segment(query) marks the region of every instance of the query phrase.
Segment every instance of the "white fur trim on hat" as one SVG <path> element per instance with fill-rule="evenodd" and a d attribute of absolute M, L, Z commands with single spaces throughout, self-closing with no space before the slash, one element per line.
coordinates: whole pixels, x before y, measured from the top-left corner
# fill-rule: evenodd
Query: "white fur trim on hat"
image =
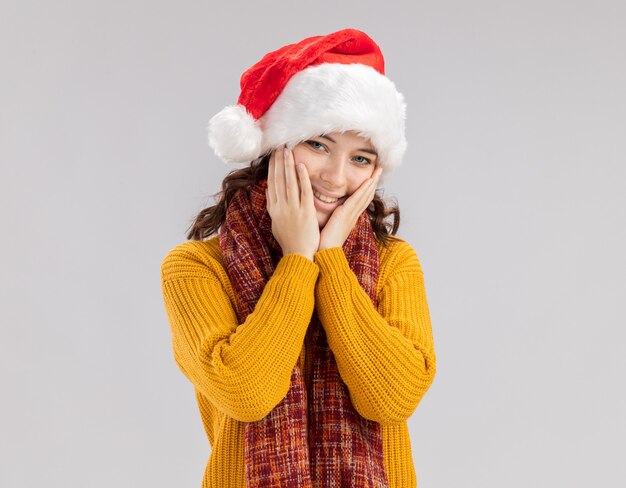
<path fill-rule="evenodd" d="M 370 66 L 359 64 L 346 64 L 326 63 L 307 68 L 292 77 L 270 108 L 259 120 L 263 133 L 262 153 L 285 144 L 292 146 L 310 137 L 332 132 L 354 131 L 360 135 L 369 138 L 379 153 L 379 163 L 386 172 L 400 165 L 407 146 L 405 135 L 406 106 L 403 95 L 397 91 L 393 82 Z"/>
<path fill-rule="evenodd" d="M 211 119 L 208 129 L 209 143 L 217 155 L 226 162 L 242 162 L 251 161 L 285 144 L 291 147 L 309 138 L 332 132 L 353 131 L 362 136 L 369 138 L 379 154 L 378 163 L 382 166 L 384 174 L 400 165 L 407 146 L 405 135 L 406 106 L 403 95 L 397 91 L 393 82 L 370 66 L 358 64 L 325 63 L 309 67 L 297 73 L 290 79 L 269 109 L 256 122 L 241 104 L 226 107 Z"/>

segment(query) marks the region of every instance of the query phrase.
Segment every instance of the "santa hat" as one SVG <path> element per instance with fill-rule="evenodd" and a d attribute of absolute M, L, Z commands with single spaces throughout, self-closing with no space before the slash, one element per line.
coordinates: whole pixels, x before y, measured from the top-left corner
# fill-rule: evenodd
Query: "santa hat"
<path fill-rule="evenodd" d="M 241 92 L 236 105 L 227 106 L 211 118 L 208 127 L 209 145 L 224 162 L 233 163 L 251 161 L 283 145 L 291 147 L 309 138 L 332 132 L 354 131 L 360 135 L 369 138 L 379 154 L 378 163 L 383 167 L 383 175 L 400 165 L 407 145 L 405 135 L 406 104 L 402 95 L 384 73 L 384 58 L 378 45 L 365 33 L 355 29 L 344 29 L 325 36 L 314 36 L 272 51 L 243 73 L 240 82 Z"/>

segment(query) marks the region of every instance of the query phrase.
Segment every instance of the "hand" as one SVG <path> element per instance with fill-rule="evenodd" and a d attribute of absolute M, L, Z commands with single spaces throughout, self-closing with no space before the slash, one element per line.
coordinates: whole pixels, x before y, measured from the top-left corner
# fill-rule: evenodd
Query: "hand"
<path fill-rule="evenodd" d="M 283 254 L 296 253 L 301 254 L 312 260 L 319 245 L 320 235 L 313 198 L 312 189 L 306 169 L 296 172 L 292 151 L 282 147 L 274 151 L 270 158 L 268 172 L 268 185 L 266 193 L 267 209 L 272 221 L 272 233 L 281 247 Z"/>
<path fill-rule="evenodd" d="M 342 247 L 348 236 L 356 224 L 359 217 L 367 208 L 373 199 L 375 195 L 376 188 L 382 172 L 382 168 L 378 166 L 370 178 L 364 181 L 358 189 L 341 205 L 334 210 L 328 221 L 321 231 L 320 240 L 318 251 L 329 248 L 336 247 Z"/>

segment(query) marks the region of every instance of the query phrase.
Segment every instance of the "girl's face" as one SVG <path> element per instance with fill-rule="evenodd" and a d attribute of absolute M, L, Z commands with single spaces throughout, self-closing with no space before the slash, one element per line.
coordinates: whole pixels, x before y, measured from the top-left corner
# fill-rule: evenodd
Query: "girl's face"
<path fill-rule="evenodd" d="M 314 195 L 314 202 L 320 229 L 324 227 L 334 210 L 340 205 L 368 178 L 372 176 L 378 162 L 378 156 L 369 139 L 362 137 L 351 131 L 341 133 L 334 132 L 307 140 L 296 145 L 292 150 L 295 162 L 301 162 L 306 166 Z"/>

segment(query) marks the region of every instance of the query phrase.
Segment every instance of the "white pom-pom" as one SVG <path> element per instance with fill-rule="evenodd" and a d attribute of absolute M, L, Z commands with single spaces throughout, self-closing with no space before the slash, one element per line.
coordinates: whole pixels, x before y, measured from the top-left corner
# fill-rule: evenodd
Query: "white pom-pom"
<path fill-rule="evenodd" d="M 237 104 L 226 107 L 211 118 L 208 125 L 208 142 L 218 157 L 227 163 L 236 163 L 252 161 L 260 156 L 263 133 L 258 122 L 252 117 L 242 105 Z"/>

